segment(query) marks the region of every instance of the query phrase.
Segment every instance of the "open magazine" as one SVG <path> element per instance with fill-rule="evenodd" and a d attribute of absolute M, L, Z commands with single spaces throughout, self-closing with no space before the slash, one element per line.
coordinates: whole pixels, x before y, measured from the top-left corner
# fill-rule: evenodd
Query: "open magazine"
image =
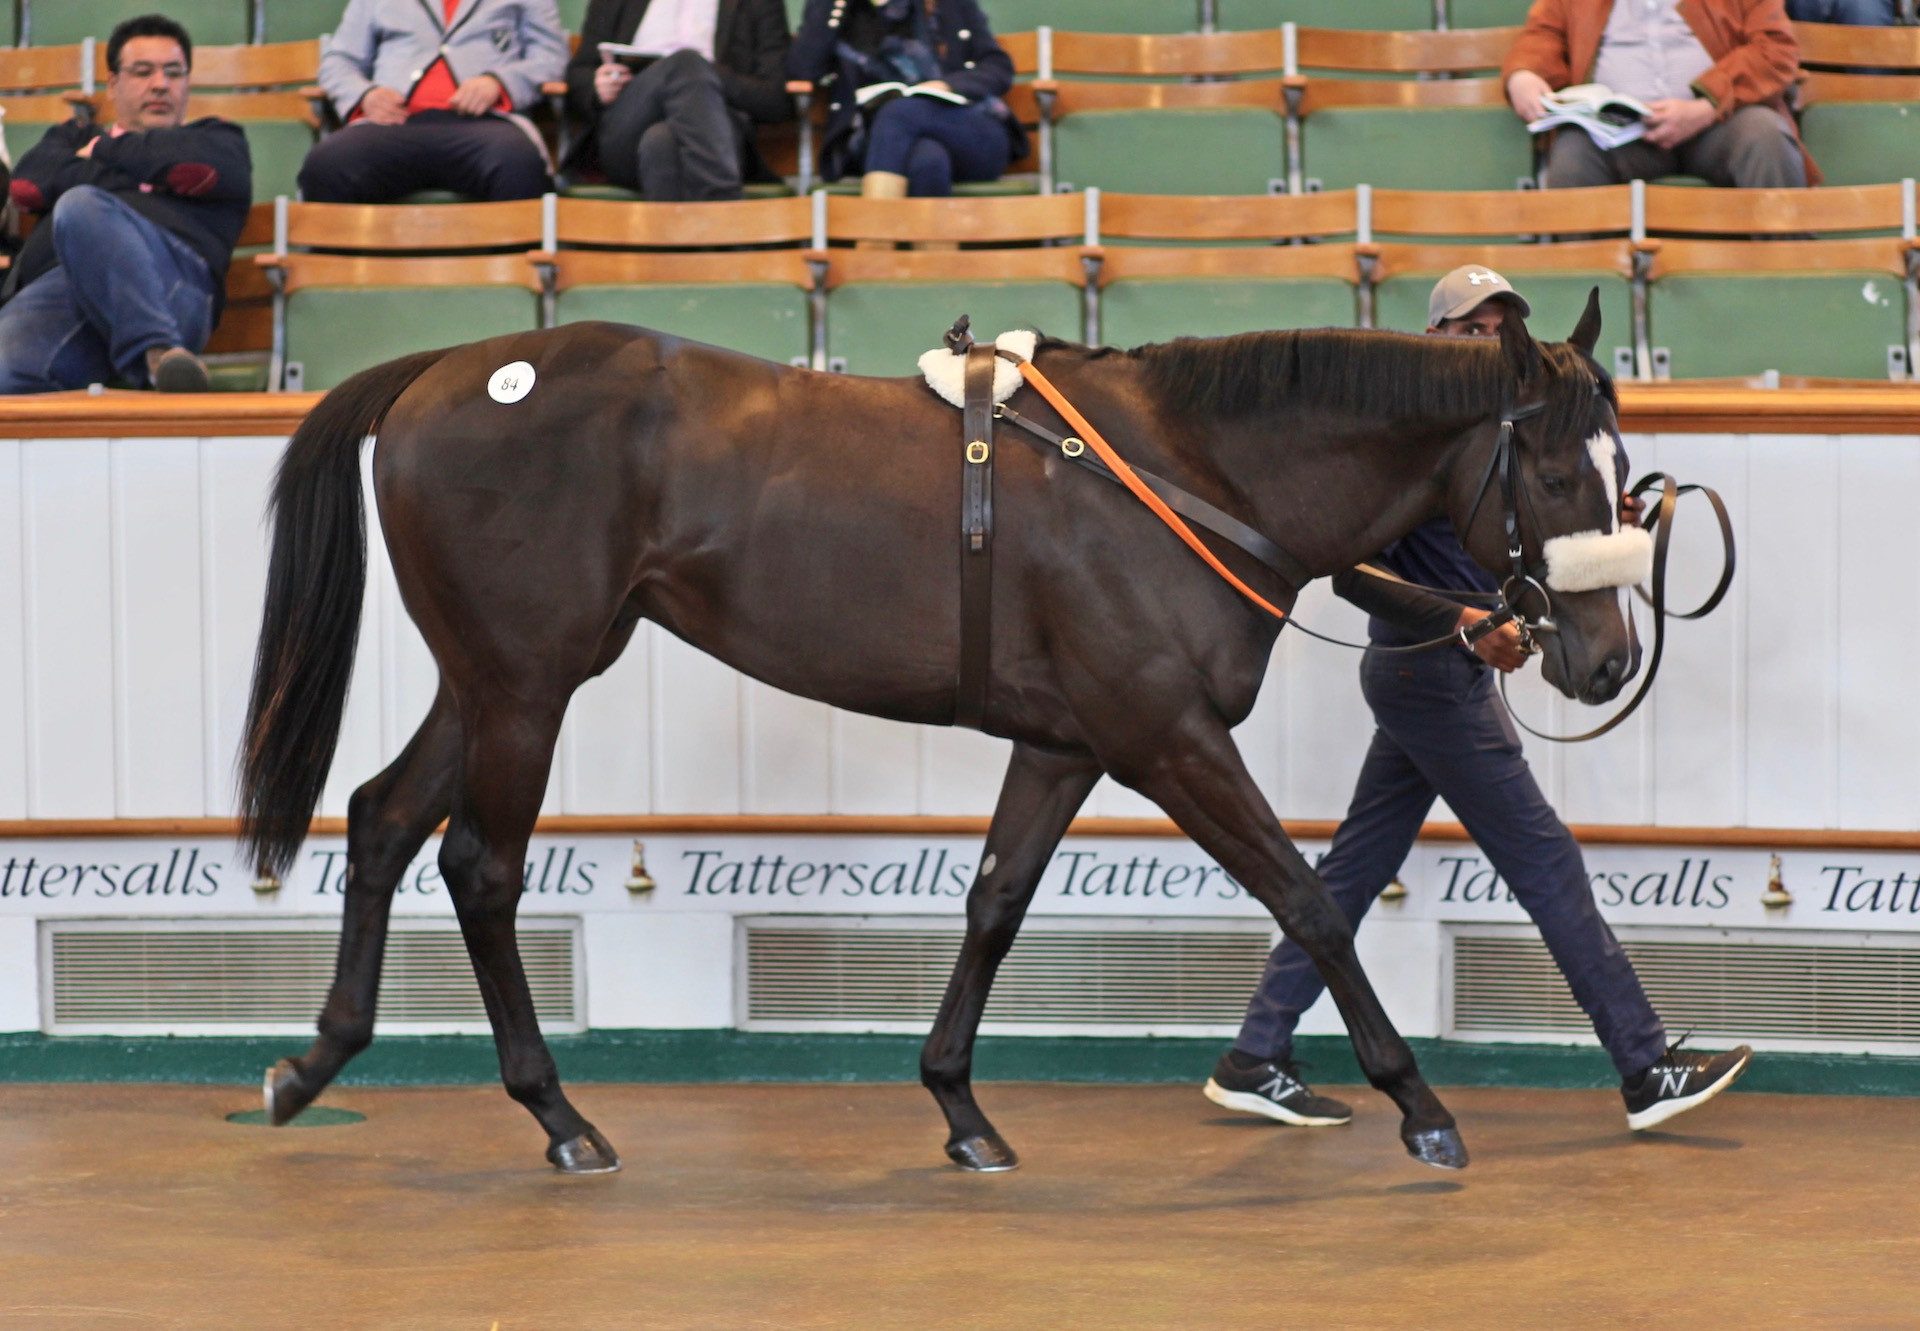
<path fill-rule="evenodd" d="M 1544 94 L 1541 99 L 1544 113 L 1526 126 L 1530 132 L 1537 133 L 1563 126 L 1575 126 L 1585 131 L 1601 149 L 1611 149 L 1644 137 L 1650 108 L 1637 99 L 1599 84 L 1582 84 Z"/>
<path fill-rule="evenodd" d="M 855 95 L 857 104 L 862 107 L 874 107 L 896 96 L 919 96 L 936 98 L 957 105 L 965 106 L 971 103 L 968 98 L 945 88 L 937 88 L 924 84 L 909 85 L 898 81 L 869 84 L 858 88 Z"/>

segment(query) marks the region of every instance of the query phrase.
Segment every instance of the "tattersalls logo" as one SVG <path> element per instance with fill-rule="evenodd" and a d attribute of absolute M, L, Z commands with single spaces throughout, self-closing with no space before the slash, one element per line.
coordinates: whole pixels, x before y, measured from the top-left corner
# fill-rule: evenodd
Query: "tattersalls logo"
<path fill-rule="evenodd" d="M 1711 856 L 1682 856 L 1677 863 L 1646 871 L 1604 870 L 1588 874 L 1597 900 L 1604 907 L 1660 907 L 1715 911 L 1731 905 L 1734 876 L 1731 872 L 1715 872 Z M 1510 903 L 1518 901 L 1508 886 L 1482 857 L 1472 854 L 1439 855 L 1441 878 L 1438 900 L 1444 904 Z"/>
<path fill-rule="evenodd" d="M 155 849 L 136 862 L 58 859 L 56 851 L 44 855 L 16 854 L 0 865 L 0 900 L 66 900 L 73 899 L 116 900 L 138 898 L 206 898 L 219 893 L 222 864 L 202 860 L 200 850 L 175 847 L 165 853 Z"/>
<path fill-rule="evenodd" d="M 691 848 L 681 851 L 679 869 L 688 875 L 680 896 L 770 901 L 938 900 L 964 898 L 979 871 L 977 862 L 940 846 L 903 847 L 896 858 L 756 854 L 752 856 L 719 848 Z M 1240 899 L 1243 889 L 1215 864 L 1147 852 L 1116 854 L 1098 849 L 1061 849 L 1053 857 L 1038 889 L 1040 896 L 1081 900 L 1199 901 Z"/>
<path fill-rule="evenodd" d="M 524 870 L 523 893 L 529 896 L 562 897 L 583 897 L 593 895 L 599 863 L 582 857 L 581 848 L 567 843 L 534 848 Z M 312 895 L 343 895 L 345 890 L 346 854 L 345 849 L 309 849 L 307 871 L 318 875 L 310 891 Z M 416 896 L 444 895 L 445 887 L 436 857 L 428 855 L 411 864 L 396 889 L 397 894 Z"/>
<path fill-rule="evenodd" d="M 1821 911 L 1854 916 L 1909 917 L 1920 916 L 1920 872 L 1897 871 L 1892 877 L 1870 876 L 1866 867 L 1859 865 L 1825 865 L 1820 871 L 1826 891 Z"/>

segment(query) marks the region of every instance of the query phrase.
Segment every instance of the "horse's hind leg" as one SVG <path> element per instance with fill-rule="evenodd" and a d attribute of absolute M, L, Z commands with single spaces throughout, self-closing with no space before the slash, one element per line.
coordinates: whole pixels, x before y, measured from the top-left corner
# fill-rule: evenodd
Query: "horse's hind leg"
<path fill-rule="evenodd" d="M 443 689 L 413 738 L 392 765 L 357 789 L 349 802 L 347 861 L 342 929 L 334 981 L 319 1017 L 317 1038 L 304 1057 L 282 1060 L 267 1072 L 264 1091 L 268 1116 L 276 1124 L 285 1124 L 315 1099 L 351 1059 L 371 1042 L 385 939 L 393 894 L 410 861 L 450 808 L 459 770 L 459 726 L 451 700 Z"/>
<path fill-rule="evenodd" d="M 526 848 L 538 814 L 568 693 L 557 689 L 544 704 L 492 691 L 476 702 L 463 699 L 463 779 L 439 859 L 495 1037 L 503 1082 L 509 1094 L 533 1114 L 549 1137 L 548 1160 L 570 1174 L 608 1172 L 620 1168 L 616 1152 L 574 1108 L 561 1089 L 557 1069 L 539 1027 L 515 936 L 515 920 L 523 889 Z"/>
<path fill-rule="evenodd" d="M 1393 1099 L 1403 1112 L 1402 1138 L 1410 1154 L 1428 1164 L 1446 1168 L 1464 1168 L 1468 1158 L 1453 1119 L 1419 1073 L 1411 1049 L 1394 1028 L 1358 962 L 1350 926 L 1310 866 L 1287 837 L 1245 767 L 1226 728 L 1211 718 L 1189 721 L 1175 740 L 1162 744 L 1135 770 L 1115 773 L 1149 797 L 1265 907 L 1312 960 L 1341 1009 L 1361 1068 L 1372 1085 Z"/>
<path fill-rule="evenodd" d="M 1012 944 L 1038 884 L 1063 833 L 1102 772 L 1086 755 L 1059 755 L 1016 744 L 984 845 L 982 862 L 968 899 L 965 939 L 941 1007 L 922 1054 L 921 1078 L 945 1114 L 951 1132 L 945 1151 L 955 1163 L 968 1170 L 999 1171 L 1015 1168 L 1018 1159 L 976 1104 L 971 1085 L 972 1052 L 981 1016 L 996 970 Z"/>

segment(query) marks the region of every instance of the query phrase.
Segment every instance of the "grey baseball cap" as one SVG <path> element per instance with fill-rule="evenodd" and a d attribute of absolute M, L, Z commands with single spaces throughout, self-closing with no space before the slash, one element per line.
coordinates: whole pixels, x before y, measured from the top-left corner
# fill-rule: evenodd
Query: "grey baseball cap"
<path fill-rule="evenodd" d="M 1430 295 L 1428 325 L 1437 328 L 1444 320 L 1465 317 L 1487 300 L 1497 298 L 1510 302 L 1523 318 L 1531 316 L 1529 303 L 1515 291 L 1507 279 L 1487 266 L 1470 264 L 1454 269 L 1439 280 Z"/>

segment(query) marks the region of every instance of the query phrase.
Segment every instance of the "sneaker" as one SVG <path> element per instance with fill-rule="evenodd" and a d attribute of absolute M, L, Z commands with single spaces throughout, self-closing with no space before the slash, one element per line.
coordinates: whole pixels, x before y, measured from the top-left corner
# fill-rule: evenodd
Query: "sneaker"
<path fill-rule="evenodd" d="M 1752 1049 L 1746 1045 L 1718 1054 L 1682 1050 L 1685 1037 L 1668 1048 L 1661 1058 L 1644 1072 L 1622 1081 L 1621 1093 L 1626 1105 L 1629 1129 L 1636 1131 L 1650 1129 L 1709 1100 L 1731 1085 L 1751 1063 Z"/>
<path fill-rule="evenodd" d="M 1315 1094 L 1299 1077 L 1297 1067 L 1291 1060 L 1254 1062 L 1232 1050 L 1221 1057 L 1203 1090 L 1208 1100 L 1225 1108 L 1251 1113 L 1296 1126 L 1329 1126 L 1349 1123 L 1353 1111 L 1341 1102 Z"/>
<path fill-rule="evenodd" d="M 205 364 L 195 354 L 183 347 L 157 348 L 146 353 L 150 379 L 154 390 L 162 392 L 205 392 L 209 390 L 210 380 Z"/>

